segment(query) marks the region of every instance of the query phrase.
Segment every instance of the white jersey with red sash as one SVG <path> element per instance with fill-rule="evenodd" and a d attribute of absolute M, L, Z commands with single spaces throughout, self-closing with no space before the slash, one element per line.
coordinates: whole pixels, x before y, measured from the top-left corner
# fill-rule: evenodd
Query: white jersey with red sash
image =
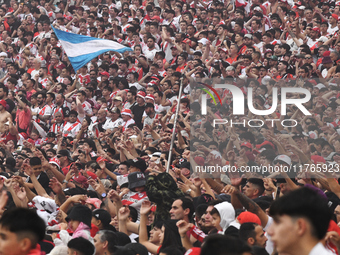
<path fill-rule="evenodd" d="M 327 126 L 334 127 L 332 128 L 337 128 L 340 124 L 340 119 L 335 119 L 334 122 L 328 123 L 327 122 Z"/>
<path fill-rule="evenodd" d="M 38 115 L 45 116 L 43 117 L 47 116 L 51 116 L 52 112 L 52 108 L 48 105 L 47 104 L 42 108 L 40 109 L 39 107 Z M 36 120 L 37 123 L 45 125 L 46 123 L 40 119 L 38 117 Z"/>
<path fill-rule="evenodd" d="M 125 205 L 131 206 L 137 210 L 138 213 L 139 211 L 143 201 L 148 200 L 148 198 L 146 192 L 134 192 L 130 191 L 122 197 L 122 203 L 125 207 Z M 138 218 L 139 220 L 139 216 L 138 214 Z"/>
<path fill-rule="evenodd" d="M 127 127 L 132 124 L 136 124 L 135 123 L 134 119 L 131 118 L 131 119 L 127 121 L 122 124 L 123 128 L 123 133 Z"/>
<path fill-rule="evenodd" d="M 82 106 L 86 114 L 92 114 L 92 107 L 90 103 L 86 101 L 85 100 L 82 104 Z"/>
<path fill-rule="evenodd" d="M 63 136 L 66 137 L 70 136 L 74 138 L 75 138 L 77 134 L 81 128 L 81 123 L 77 122 L 73 123 L 68 122 L 64 125 L 63 132 Z"/>
<path fill-rule="evenodd" d="M 42 85 L 43 88 L 46 88 L 47 84 L 49 80 L 48 78 L 43 78 L 45 79 L 39 78 L 38 82 Z"/>
<path fill-rule="evenodd" d="M 117 93 L 121 90 L 116 90 L 118 91 L 113 92 L 110 94 L 110 98 L 113 98 L 117 96 Z"/>
<path fill-rule="evenodd" d="M 132 24 L 127 24 L 123 26 L 122 25 L 122 30 L 125 35 L 127 32 L 127 27 L 128 29 L 131 25 Z"/>

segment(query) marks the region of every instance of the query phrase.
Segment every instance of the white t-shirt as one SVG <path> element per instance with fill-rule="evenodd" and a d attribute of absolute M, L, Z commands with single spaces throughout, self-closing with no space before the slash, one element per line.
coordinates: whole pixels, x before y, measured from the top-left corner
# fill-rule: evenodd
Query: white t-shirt
<path fill-rule="evenodd" d="M 327 33 L 332 34 L 333 35 L 336 31 L 340 30 L 338 28 L 338 26 L 336 26 L 332 28 L 331 29 L 331 25 L 330 24 L 328 30 L 327 28 Z"/>
<path fill-rule="evenodd" d="M 124 122 L 122 118 L 118 118 L 117 120 L 113 121 L 111 119 L 107 120 L 103 126 L 102 126 L 105 130 L 109 129 L 113 130 L 115 128 L 119 128 L 117 127 L 122 126 L 123 122 Z"/>
<path fill-rule="evenodd" d="M 267 238 L 268 239 L 266 243 L 266 248 L 265 246 L 266 251 L 270 254 L 272 254 L 274 249 L 274 244 L 271 239 L 272 238 L 268 235 L 267 231 L 271 224 L 273 224 L 273 218 L 269 216 L 268 217 L 268 221 L 266 225 L 263 229 L 265 231 L 265 235 Z"/>

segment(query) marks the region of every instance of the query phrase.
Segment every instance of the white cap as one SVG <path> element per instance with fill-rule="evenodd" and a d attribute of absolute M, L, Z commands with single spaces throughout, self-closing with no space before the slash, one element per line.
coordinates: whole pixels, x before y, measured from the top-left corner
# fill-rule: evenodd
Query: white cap
<path fill-rule="evenodd" d="M 209 39 L 203 38 L 199 40 L 198 43 L 202 43 L 203 45 L 207 45 L 205 44 L 209 41 L 207 40 Z"/>
<path fill-rule="evenodd" d="M 304 6 L 299 6 L 298 9 L 303 10 L 307 7 Z"/>
<path fill-rule="evenodd" d="M 0 57 L 4 57 L 7 58 L 8 57 L 7 53 L 3 52 L 1 52 L 0 55 Z"/>
<path fill-rule="evenodd" d="M 252 38 L 254 37 L 250 34 L 247 34 L 243 36 L 245 37 L 244 38 L 254 39 Z"/>
<path fill-rule="evenodd" d="M 155 152 L 153 154 L 147 155 L 151 158 L 152 157 L 160 157 L 161 156 L 161 152 Z"/>
<path fill-rule="evenodd" d="M 219 151 L 213 150 L 209 153 L 212 154 L 213 154 L 215 159 L 222 158 L 221 153 Z"/>
<path fill-rule="evenodd" d="M 268 76 L 264 76 L 266 77 L 263 77 L 261 82 L 263 86 L 264 85 L 268 85 L 268 84 L 271 79 L 272 78 Z"/>
<path fill-rule="evenodd" d="M 326 86 L 324 84 L 320 83 L 315 86 L 314 87 L 319 89 L 320 91 L 322 88 L 326 88 Z"/>
<path fill-rule="evenodd" d="M 287 163 L 285 164 L 291 165 L 291 160 L 289 156 L 282 154 L 280 155 L 279 155 L 274 159 L 273 163 L 275 164 L 278 162 L 276 161 L 281 161 Z"/>
<path fill-rule="evenodd" d="M 255 11 L 263 12 L 262 8 L 258 6 L 254 8 L 254 12 Z"/>

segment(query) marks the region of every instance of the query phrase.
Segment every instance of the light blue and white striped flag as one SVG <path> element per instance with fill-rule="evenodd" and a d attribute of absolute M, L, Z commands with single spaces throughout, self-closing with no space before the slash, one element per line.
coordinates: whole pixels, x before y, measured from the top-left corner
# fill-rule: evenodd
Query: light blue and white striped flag
<path fill-rule="evenodd" d="M 76 71 L 85 65 L 89 62 L 94 58 L 101 54 L 109 51 L 113 51 L 117 52 L 122 53 L 126 51 L 132 51 L 132 49 L 114 41 L 86 36 L 67 32 L 57 29 L 52 26 L 55 33 L 67 55 L 75 71 Z"/>

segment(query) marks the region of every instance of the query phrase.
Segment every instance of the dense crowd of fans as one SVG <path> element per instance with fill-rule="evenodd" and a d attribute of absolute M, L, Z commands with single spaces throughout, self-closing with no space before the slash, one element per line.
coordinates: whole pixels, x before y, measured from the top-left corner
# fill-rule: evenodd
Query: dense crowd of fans
<path fill-rule="evenodd" d="M 75 0 L 59 1 L 33 0 L 21 2 L 12 0 L 2 2 L 0 9 L 0 177 L 0 254 L 43 254 L 140 254 L 182 255 L 187 254 L 297 254 L 337 254 L 340 247 L 340 186 L 337 181 L 340 170 L 340 36 L 340 2 L 329 1 L 257 0 L 194 1 L 134 0 Z M 132 49 L 122 53 L 112 51 L 103 53 L 75 72 L 52 27 L 71 33 L 116 41 Z M 236 89 L 216 88 L 215 84 L 230 84 Z M 245 109 L 242 115 L 234 114 L 239 109 Z M 254 115 L 255 109 L 266 113 Z M 172 149 L 171 140 L 173 133 L 175 137 Z"/>

